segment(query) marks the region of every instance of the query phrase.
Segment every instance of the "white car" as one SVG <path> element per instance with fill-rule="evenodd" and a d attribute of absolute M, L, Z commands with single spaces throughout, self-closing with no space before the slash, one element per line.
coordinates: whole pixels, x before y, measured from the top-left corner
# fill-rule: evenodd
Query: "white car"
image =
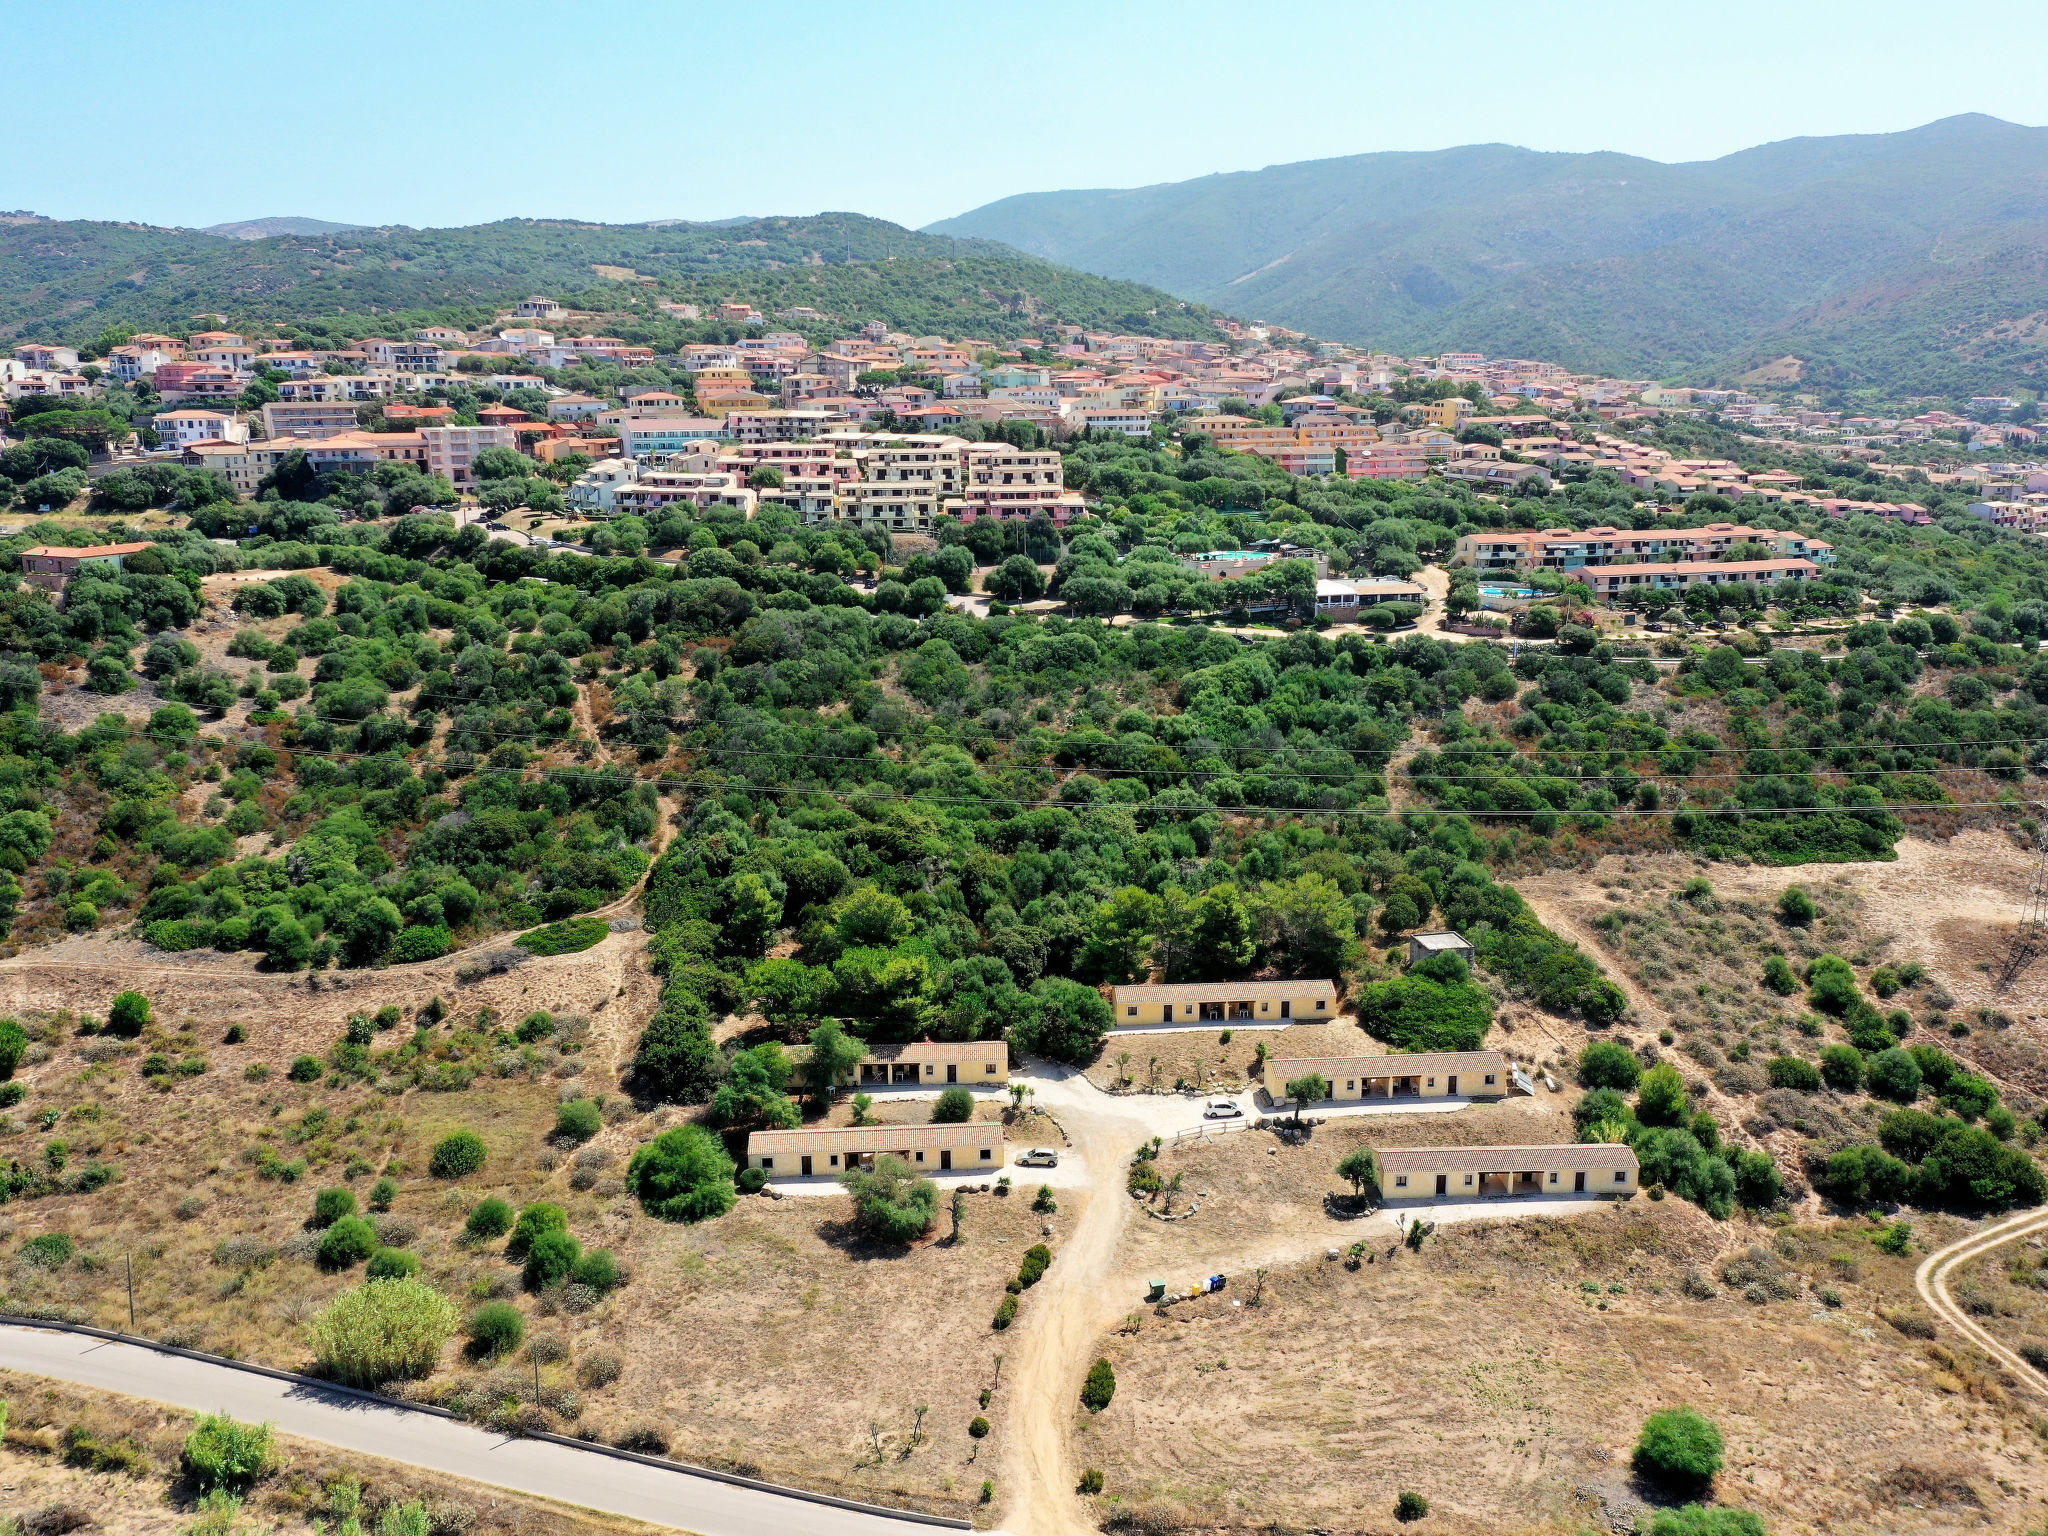
<path fill-rule="evenodd" d="M 1026 1152 L 1017 1159 L 1018 1166 L 1029 1167 L 1056 1167 L 1059 1161 L 1057 1150 L 1040 1148 Z"/>
<path fill-rule="evenodd" d="M 1226 1098 L 1216 1098 L 1206 1103 L 1203 1113 L 1204 1119 L 1218 1119 L 1241 1118 L 1244 1112 L 1233 1100 Z"/>

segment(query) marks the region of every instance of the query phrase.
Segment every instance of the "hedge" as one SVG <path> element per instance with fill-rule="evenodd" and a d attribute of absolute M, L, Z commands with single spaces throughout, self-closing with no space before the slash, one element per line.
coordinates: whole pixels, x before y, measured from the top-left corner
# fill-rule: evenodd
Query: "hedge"
<path fill-rule="evenodd" d="M 387 959 L 393 963 L 415 963 L 439 958 L 447 954 L 451 946 L 451 934 L 443 925 L 422 925 L 408 928 L 401 932 L 388 951 Z"/>
<path fill-rule="evenodd" d="M 594 946 L 608 934 L 610 925 L 602 918 L 578 917 L 564 920 L 531 930 L 519 936 L 516 944 L 536 955 L 550 955 L 580 952 Z"/>

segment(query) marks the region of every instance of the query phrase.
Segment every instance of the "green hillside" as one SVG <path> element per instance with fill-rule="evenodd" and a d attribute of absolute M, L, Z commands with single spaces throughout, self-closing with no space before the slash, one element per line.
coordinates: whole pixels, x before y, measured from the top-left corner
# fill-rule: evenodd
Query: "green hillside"
<path fill-rule="evenodd" d="M 1800 356 L 1809 376 L 1839 384 L 1946 390 L 2025 386 L 2048 364 L 2048 343 L 2031 318 L 2048 307 L 2040 250 L 2048 206 L 2048 131 L 1969 115 L 1896 134 L 1791 140 L 1696 164 L 1668 165 L 1616 154 L 1546 154 L 1499 145 L 1333 159 L 1127 191 L 1060 192 L 1010 198 L 932 226 L 934 232 L 999 239 L 1042 257 L 1137 280 L 1315 333 L 1417 353 L 1457 346 L 1665 376 L 1728 377 L 1778 355 Z"/>
<path fill-rule="evenodd" d="M 242 322 L 321 319 L 344 331 L 348 317 L 378 316 L 378 327 L 427 316 L 475 325 L 508 301 L 539 290 L 578 307 L 621 310 L 656 297 L 686 300 L 740 298 L 766 307 L 804 305 L 853 324 L 874 318 L 913 332 L 980 332 L 1007 339 L 1059 322 L 1184 337 L 1214 334 L 1204 311 L 1137 283 L 1093 277 L 989 242 L 926 235 L 857 214 L 829 214 L 705 225 L 615 226 L 529 219 L 456 229 L 358 229 L 250 240 L 140 225 L 17 219 L 0 221 L 0 337 L 88 340 L 113 324 L 156 329 L 187 325 L 197 313 L 220 312 Z"/>

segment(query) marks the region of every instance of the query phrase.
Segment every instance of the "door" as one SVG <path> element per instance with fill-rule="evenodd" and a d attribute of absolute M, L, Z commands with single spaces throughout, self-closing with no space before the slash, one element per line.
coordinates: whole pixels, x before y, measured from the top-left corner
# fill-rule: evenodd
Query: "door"
<path fill-rule="evenodd" d="M 801 1176 L 806 1177 L 812 1176 L 813 1170 L 813 1161 L 811 1155 L 803 1155 L 801 1159 Z"/>
<path fill-rule="evenodd" d="M 1284 1019 L 1291 1018 L 1291 1000 L 1283 1000 L 1280 1005 L 1279 1016 Z"/>
<path fill-rule="evenodd" d="M 1447 1090 L 1448 1094 L 1454 1096 L 1458 1094 L 1459 1079 L 1457 1075 L 1450 1075 L 1447 1080 Z"/>
<path fill-rule="evenodd" d="M 946 1070 L 946 1080 L 949 1084 L 957 1082 L 957 1064 L 948 1063 Z"/>
<path fill-rule="evenodd" d="M 1439 1197 L 1447 1194 L 1448 1183 L 1447 1185 L 1448 1176 L 1440 1173 L 1436 1178 L 1435 1192 Z"/>
<path fill-rule="evenodd" d="M 1585 1192 L 1586 1175 L 1584 1171 L 1580 1171 L 1574 1174 L 1574 1192 Z"/>
<path fill-rule="evenodd" d="M 950 1170 L 952 1166 L 952 1155 L 950 1149 L 941 1149 L 940 1154 L 940 1167 L 942 1171 Z"/>

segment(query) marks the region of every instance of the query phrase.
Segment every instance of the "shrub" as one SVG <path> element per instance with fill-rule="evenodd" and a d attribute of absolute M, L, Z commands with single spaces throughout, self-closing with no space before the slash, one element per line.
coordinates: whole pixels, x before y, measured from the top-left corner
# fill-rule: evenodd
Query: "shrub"
<path fill-rule="evenodd" d="M 43 1233 L 25 1241 L 17 1253 L 18 1260 L 34 1268 L 57 1269 L 69 1262 L 75 1252 L 75 1243 L 67 1233 Z"/>
<path fill-rule="evenodd" d="M 1818 914 L 1818 908 L 1812 897 L 1800 886 L 1790 886 L 1782 893 L 1777 904 L 1780 915 L 1788 924 L 1799 926 L 1810 924 Z"/>
<path fill-rule="evenodd" d="M 559 1106 L 554 1135 L 580 1143 L 587 1142 L 599 1133 L 603 1126 L 602 1114 L 597 1104 L 589 1098 L 575 1098 Z"/>
<path fill-rule="evenodd" d="M 525 1321 L 518 1309 L 505 1302 L 490 1302 L 476 1309 L 467 1321 L 466 1332 L 476 1354 L 495 1357 L 503 1355 L 518 1347 L 525 1335 Z"/>
<path fill-rule="evenodd" d="M 1842 1148 L 1830 1156 L 1815 1179 L 1816 1186 L 1831 1199 L 1852 1209 L 1866 1210 L 1875 1205 L 1894 1204 L 1907 1198 L 1913 1186 L 1914 1172 L 1911 1166 L 1873 1145 L 1857 1144 Z"/>
<path fill-rule="evenodd" d="M 969 1422 L 968 1431 L 971 1438 L 978 1440 L 984 1438 L 990 1433 L 992 1426 L 987 1418 L 978 1415 Z"/>
<path fill-rule="evenodd" d="M 1014 1294 L 1006 1294 L 999 1305 L 990 1326 L 996 1331 L 1004 1331 L 1013 1323 L 1018 1311 L 1018 1300 Z"/>
<path fill-rule="evenodd" d="M 1608 1088 L 1626 1092 L 1636 1088 L 1643 1075 L 1642 1064 L 1629 1048 L 1616 1041 L 1593 1041 L 1586 1046 L 1579 1057 L 1578 1074 L 1581 1085 L 1589 1089 Z"/>
<path fill-rule="evenodd" d="M 1041 1185 L 1031 1207 L 1034 1212 L 1042 1214 L 1054 1214 L 1057 1210 L 1057 1203 L 1051 1185 Z"/>
<path fill-rule="evenodd" d="M 1813 1064 L 1802 1058 L 1790 1056 L 1777 1056 L 1767 1062 L 1767 1075 L 1772 1086 L 1807 1092 L 1817 1091 L 1822 1085 L 1822 1073 Z"/>
<path fill-rule="evenodd" d="M 435 1178 L 456 1179 L 466 1177 L 480 1170 L 485 1164 L 487 1153 L 482 1139 L 472 1131 L 465 1129 L 451 1133 L 437 1144 L 430 1157 L 429 1171 Z"/>
<path fill-rule="evenodd" d="M 1789 963 L 1783 955 L 1771 955 L 1765 961 L 1762 974 L 1763 984 L 1771 991 L 1780 996 L 1789 996 L 1797 990 L 1798 983 Z"/>
<path fill-rule="evenodd" d="M 1683 1124 L 1689 1115 L 1689 1099 L 1684 1081 L 1676 1069 L 1667 1063 L 1660 1063 L 1643 1075 L 1636 1104 L 1636 1118 L 1646 1126 L 1674 1126 Z"/>
<path fill-rule="evenodd" d="M 317 1317 L 312 1330 L 317 1363 L 322 1373 L 351 1386 L 374 1387 L 388 1380 L 426 1375 L 433 1367 L 455 1327 L 455 1308 L 448 1298 L 416 1278 L 371 1281 L 342 1294 Z"/>
<path fill-rule="evenodd" d="M 695 1222 L 723 1215 L 735 1204 L 734 1163 L 717 1138 L 699 1125 L 687 1125 L 669 1129 L 635 1152 L 628 1166 L 626 1183 L 648 1213 L 666 1221 Z"/>
<path fill-rule="evenodd" d="M 494 1196 L 483 1200 L 471 1209 L 465 1223 L 465 1235 L 473 1240 L 488 1241 L 503 1235 L 511 1229 L 513 1222 L 513 1211 L 507 1202 Z"/>
<path fill-rule="evenodd" d="M 1052 1255 L 1050 1249 L 1041 1242 L 1026 1250 L 1019 1271 L 1018 1280 L 1022 1288 L 1028 1288 L 1040 1280 L 1049 1266 Z"/>
<path fill-rule="evenodd" d="M 769 1183 L 767 1171 L 756 1167 L 750 1167 L 737 1170 L 735 1177 L 735 1189 L 742 1194 L 756 1194 Z"/>
<path fill-rule="evenodd" d="M 536 1202 L 523 1208 L 511 1230 L 511 1236 L 505 1251 L 508 1258 L 523 1259 L 534 1240 L 547 1233 L 567 1231 L 566 1213 L 558 1206 L 545 1202 Z M 493 1204 L 502 1206 L 503 1202 L 486 1200 L 479 1205 L 477 1212 Z M 472 1212 L 472 1222 L 476 1219 L 476 1212 Z"/>
<path fill-rule="evenodd" d="M 1895 1047 L 1883 1051 L 1872 1058 L 1867 1068 L 1867 1083 L 1871 1094 L 1902 1104 L 1910 1104 L 1919 1097 L 1922 1086 L 1922 1074 L 1919 1066 L 1908 1052 Z"/>
<path fill-rule="evenodd" d="M 1767 1536 L 1767 1530 L 1758 1515 L 1746 1510 L 1723 1507 L 1707 1507 L 1691 1504 L 1678 1509 L 1659 1510 L 1654 1514 L 1647 1536 Z"/>
<path fill-rule="evenodd" d="M 1828 1086 L 1842 1092 L 1853 1092 L 1862 1086 L 1865 1068 L 1862 1055 L 1851 1046 L 1837 1043 L 1823 1047 L 1820 1059 L 1820 1074 Z"/>
<path fill-rule="evenodd" d="M 584 1253 L 576 1262 L 571 1272 L 574 1283 L 586 1286 L 603 1296 L 618 1287 L 622 1278 L 621 1271 L 615 1256 L 607 1250 L 599 1249 Z"/>
<path fill-rule="evenodd" d="M 1674 1489 L 1690 1492 L 1704 1492 L 1723 1465 L 1724 1444 L 1721 1434 L 1711 1421 L 1690 1408 L 1677 1408 L 1654 1413 L 1645 1421 L 1631 1464 L 1643 1476 Z"/>
<path fill-rule="evenodd" d="M 638 1420 L 620 1433 L 614 1443 L 618 1448 L 644 1455 L 666 1456 L 670 1446 L 670 1438 L 666 1428 L 650 1420 Z"/>
<path fill-rule="evenodd" d="M 522 1043 L 532 1044 L 546 1038 L 555 1032 L 556 1024 L 552 1014 L 544 1010 L 536 1010 L 523 1018 L 515 1032 L 516 1038 Z"/>
<path fill-rule="evenodd" d="M 337 1220 L 356 1215 L 357 1204 L 353 1193 L 343 1188 L 330 1188 L 319 1191 L 314 1204 L 313 1223 L 322 1228 L 331 1227 Z"/>
<path fill-rule="evenodd" d="M 1082 1403 L 1092 1412 L 1099 1413 L 1109 1405 L 1115 1393 L 1116 1383 L 1113 1368 L 1106 1358 L 1100 1358 L 1090 1367 L 1080 1394 Z"/>
<path fill-rule="evenodd" d="M 448 953 L 452 943 L 452 937 L 447 927 L 437 924 L 412 926 L 401 931 L 386 953 L 386 959 L 396 964 L 415 963 L 436 959 Z"/>
<path fill-rule="evenodd" d="M 617 1381 L 623 1372 L 623 1358 L 613 1351 L 600 1349 L 587 1354 L 577 1367 L 577 1381 L 587 1390 L 601 1389 Z"/>
<path fill-rule="evenodd" d="M 1848 962 L 1833 954 L 1823 954 L 1808 967 L 1807 975 L 1809 1003 L 1819 1010 L 1839 1016 L 1847 1013 L 1853 1004 L 1860 1000 L 1854 971 Z"/>
<path fill-rule="evenodd" d="M 26 1050 L 27 1036 L 19 1023 L 11 1018 L 0 1019 L 0 1079 L 10 1078 L 18 1067 Z"/>
<path fill-rule="evenodd" d="M 186 1475 L 203 1491 L 224 1488 L 233 1490 L 246 1489 L 269 1469 L 273 1461 L 272 1424 L 242 1424 L 223 1412 L 201 1415 L 183 1444 L 182 1463 Z"/>
<path fill-rule="evenodd" d="M 840 1181 L 853 1197 L 855 1226 L 866 1236 L 879 1241 L 901 1244 L 912 1241 L 929 1231 L 936 1217 L 938 1190 L 931 1180 L 915 1176 L 910 1166 L 895 1156 L 878 1157 L 872 1169 L 851 1168 L 841 1174 Z"/>
<path fill-rule="evenodd" d="M 569 1280 L 582 1256 L 581 1243 L 569 1233 L 557 1230 L 538 1234 L 527 1247 L 522 1279 L 528 1290 L 540 1291 Z"/>
<path fill-rule="evenodd" d="M 294 1059 L 286 1074 L 291 1081 L 299 1083 L 310 1083 L 318 1080 L 325 1072 L 324 1064 L 316 1057 L 309 1055 L 302 1055 Z"/>
<path fill-rule="evenodd" d="M 132 990 L 119 993 L 110 1004 L 106 1027 L 107 1032 L 127 1038 L 135 1038 L 152 1020 L 151 1005 L 144 994 Z"/>
<path fill-rule="evenodd" d="M 322 1268 L 333 1270 L 345 1269 L 372 1256 L 378 1247 L 375 1231 L 367 1221 L 355 1216 L 344 1216 L 328 1227 L 318 1246 L 317 1259 Z"/>
<path fill-rule="evenodd" d="M 388 1176 L 377 1178 L 370 1191 L 367 1202 L 370 1209 L 374 1211 L 387 1211 L 400 1190 L 396 1180 Z"/>
<path fill-rule="evenodd" d="M 1429 1501 L 1423 1495 L 1410 1491 L 1403 1491 L 1397 1497 L 1394 1513 L 1397 1520 L 1404 1523 L 1408 1523 L 1424 1518 L 1430 1511 Z"/>
<path fill-rule="evenodd" d="M 516 943 L 534 955 L 550 955 L 580 952 L 594 946 L 609 934 L 609 927 L 604 919 L 591 917 L 573 917 L 522 933 Z"/>
<path fill-rule="evenodd" d="M 1096 1468 L 1088 1468 L 1083 1471 L 1077 1485 L 1077 1491 L 1085 1495 L 1100 1495 L 1104 1486 L 1104 1476 L 1101 1470 Z"/>
<path fill-rule="evenodd" d="M 931 1118 L 933 1123 L 966 1123 L 972 1120 L 974 1111 L 973 1095 L 964 1086 L 954 1085 L 943 1090 L 934 1105 Z"/>
<path fill-rule="evenodd" d="M 418 1274 L 421 1268 L 421 1262 L 417 1255 L 400 1248 L 382 1247 L 371 1256 L 365 1271 L 366 1278 L 372 1280 L 409 1278 Z"/>

